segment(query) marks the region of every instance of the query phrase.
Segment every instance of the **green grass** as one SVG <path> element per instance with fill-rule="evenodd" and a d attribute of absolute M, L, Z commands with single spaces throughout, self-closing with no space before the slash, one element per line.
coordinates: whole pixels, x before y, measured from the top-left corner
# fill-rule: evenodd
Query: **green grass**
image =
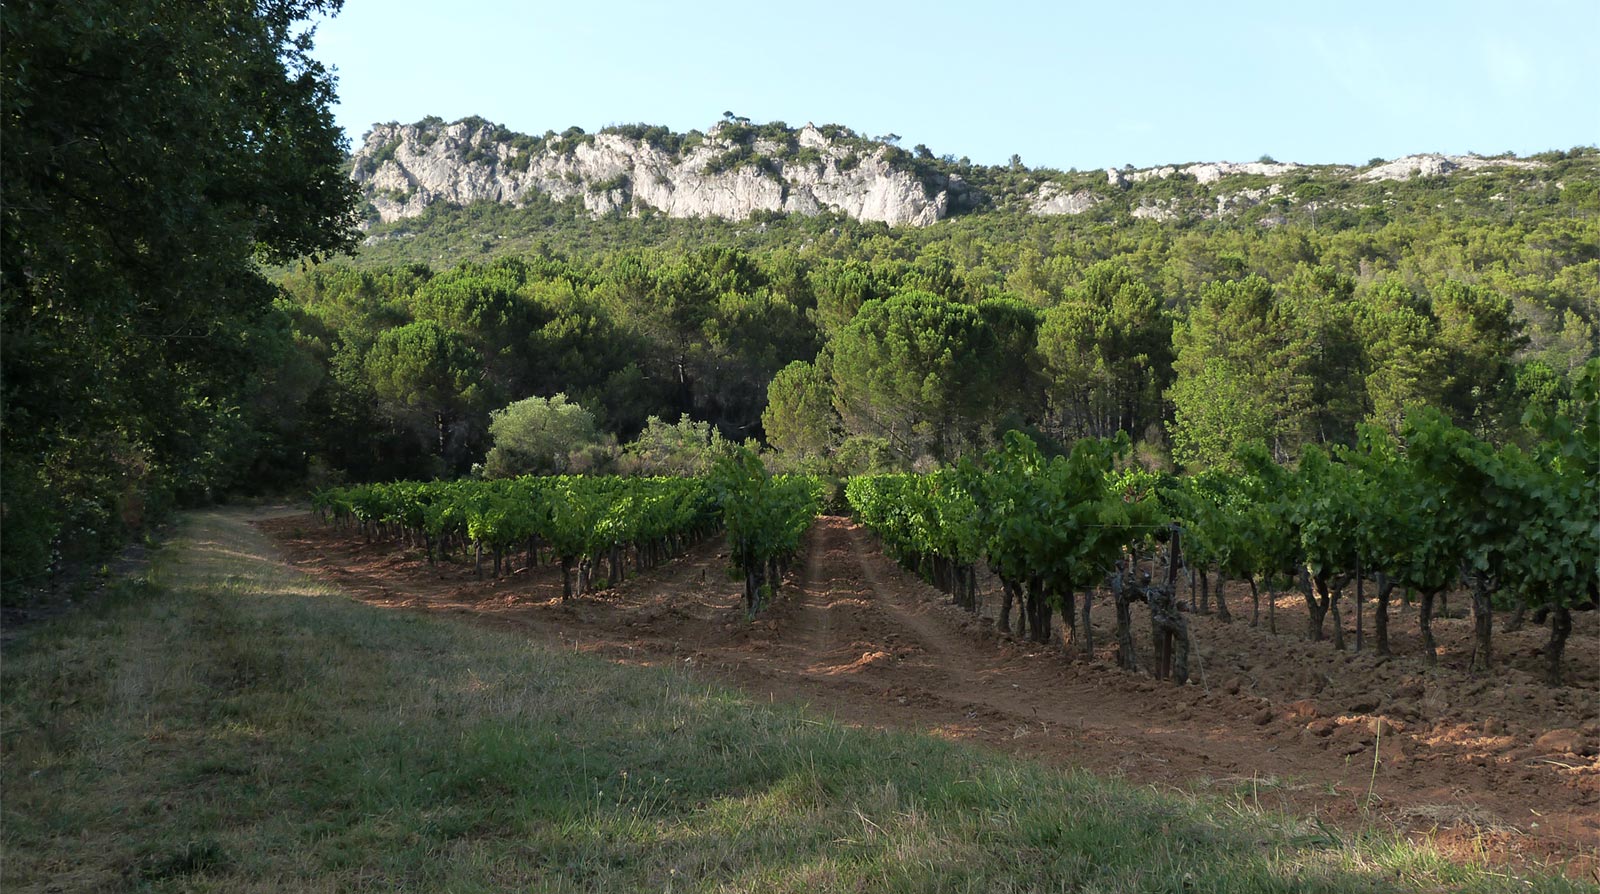
<path fill-rule="evenodd" d="M 1005 758 L 929 737 L 860 731 L 699 682 L 681 670 L 631 668 L 536 646 L 513 634 L 363 606 L 272 562 L 268 544 L 235 512 L 194 515 L 145 581 L 129 581 L 100 607 L 32 631 L 6 656 L 3 684 L 3 888 L 21 890 L 830 891 L 1203 891 L 1572 890 L 1559 876 L 1525 881 L 1450 863 L 1428 849 L 1377 835 L 1348 837 L 1303 820 L 1258 814 L 1234 802 L 1167 794 Z"/>

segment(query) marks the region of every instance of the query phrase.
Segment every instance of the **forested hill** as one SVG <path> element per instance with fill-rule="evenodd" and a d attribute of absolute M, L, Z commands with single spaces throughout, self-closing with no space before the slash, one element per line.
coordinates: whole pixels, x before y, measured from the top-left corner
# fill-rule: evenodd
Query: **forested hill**
<path fill-rule="evenodd" d="M 1352 443 L 1364 421 L 1394 428 L 1409 409 L 1428 404 L 1493 441 L 1516 440 L 1527 408 L 1560 406 L 1595 347 L 1600 314 L 1600 151 L 1589 148 L 1516 159 L 1417 159 L 1337 170 L 1266 162 L 1078 173 L 966 165 L 816 127 L 834 145 L 870 149 L 886 170 L 961 193 L 963 211 L 918 227 L 858 219 L 838 210 L 753 211 L 744 219 L 670 216 L 614 183 L 629 202 L 605 206 L 577 173 L 563 199 L 521 181 L 520 192 L 431 201 L 418 216 L 372 225 L 355 259 L 281 273 L 298 351 L 289 359 L 299 412 L 277 417 L 271 437 L 315 466 L 366 479 L 464 472 L 489 452 L 492 414 L 521 401 L 565 396 L 612 447 L 559 459 L 567 468 L 613 468 L 620 443 L 668 437 L 648 422 L 689 416 L 700 432 L 767 443 L 782 456 L 842 472 L 949 460 L 981 450 L 1011 426 L 1056 444 L 1127 431 L 1149 464 L 1195 469 L 1226 461 L 1241 444 L 1267 442 L 1285 459 L 1307 444 Z M 793 130 L 728 121 L 711 136 L 649 130 L 522 139 L 480 121 L 375 130 L 353 170 L 365 183 L 422 167 L 415 153 L 511 181 L 628 145 L 704 169 L 741 132 L 750 153 L 726 169 L 752 181 L 783 176 L 773 157 Z M 1080 213 L 1041 213 L 1039 194 L 1096 196 Z M 837 149 L 800 145 L 791 162 L 823 155 Z"/>
<path fill-rule="evenodd" d="M 767 220 L 780 215 L 826 216 L 898 226 L 928 226 L 959 215 L 1002 213 L 1043 216 L 1083 216 L 1093 220 L 1232 221 L 1271 228 L 1299 218 L 1375 222 L 1409 210 L 1415 193 L 1448 193 L 1444 200 L 1475 213 L 1507 213 L 1530 204 L 1559 203 L 1573 178 L 1592 183 L 1596 159 L 1588 153 L 1547 153 L 1533 157 L 1419 154 L 1357 166 L 1279 162 L 1265 156 L 1252 162 L 1200 162 L 1137 170 L 1130 167 L 1079 172 L 1027 167 L 1018 156 L 1005 166 L 979 165 L 922 147 L 902 148 L 894 134 L 872 139 L 840 125 L 789 127 L 781 121 L 757 125 L 731 115 L 706 130 L 679 134 L 655 125 L 614 125 L 591 135 L 576 127 L 532 137 L 477 118 L 374 125 L 351 159 L 351 177 L 363 190 L 369 224 L 389 224 L 423 214 L 433 207 L 496 203 L 546 214 L 559 207 L 571 218 L 608 216 Z"/>

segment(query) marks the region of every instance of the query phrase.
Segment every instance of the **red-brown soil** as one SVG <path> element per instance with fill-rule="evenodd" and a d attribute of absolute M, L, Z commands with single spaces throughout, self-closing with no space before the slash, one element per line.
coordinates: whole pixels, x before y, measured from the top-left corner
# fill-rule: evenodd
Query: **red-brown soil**
<path fill-rule="evenodd" d="M 426 564 L 420 552 L 325 527 L 310 515 L 262 521 L 292 563 L 377 606 L 460 614 L 525 632 L 536 639 L 630 663 L 677 663 L 770 699 L 798 700 L 853 724 L 921 730 L 1151 785 L 1233 796 L 1250 805 L 1308 814 L 1334 827 L 1390 826 L 1464 856 L 1562 865 L 1571 874 L 1595 879 L 1600 862 L 1600 629 L 1595 612 L 1578 613 L 1567 653 L 1568 687 L 1553 690 L 1542 683 L 1545 628 L 1495 634 L 1496 668 L 1486 677 L 1467 673 L 1472 621 L 1460 616 L 1435 620 L 1440 663 L 1431 669 L 1420 660 L 1415 609 L 1395 605 L 1391 625 L 1394 659 L 1334 650 L 1332 643 L 1305 641 L 1306 611 L 1299 595 L 1279 597 L 1276 635 L 1262 627 L 1249 627 L 1249 589 L 1230 585 L 1231 625 L 1210 616 L 1188 616 L 1199 661 L 1190 660 L 1194 680 L 1182 687 L 1116 668 L 1113 606 L 1105 596 L 1096 598 L 1093 659 L 998 634 L 991 619 L 998 594 L 984 593 L 986 616 L 974 617 L 885 557 L 870 534 L 844 518 L 820 518 L 774 605 L 753 623 L 742 616 L 741 582 L 728 578 L 725 544 L 714 541 L 606 591 L 562 602 L 559 570 L 546 566 L 478 582 L 469 563 Z M 1147 613 L 1134 606 L 1140 666 L 1152 666 Z M 1450 602 L 1457 616 L 1468 604 L 1460 597 Z M 1347 599 L 1344 626 L 1355 627 Z"/>

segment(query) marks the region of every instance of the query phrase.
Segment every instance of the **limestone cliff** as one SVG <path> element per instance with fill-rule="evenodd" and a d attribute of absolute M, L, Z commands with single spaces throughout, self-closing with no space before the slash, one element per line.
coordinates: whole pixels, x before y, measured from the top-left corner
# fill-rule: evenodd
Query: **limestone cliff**
<path fill-rule="evenodd" d="M 901 161 L 909 155 L 893 146 L 845 134 L 830 136 L 810 125 L 796 131 L 776 131 L 776 138 L 735 122 L 723 122 L 703 133 L 666 141 L 614 132 L 533 138 L 510 132 L 477 118 L 451 123 L 385 124 L 374 126 L 354 155 L 351 177 L 362 186 L 379 219 L 386 222 L 417 215 L 436 201 L 464 205 L 479 201 L 524 203 L 535 190 L 559 201 L 577 197 L 592 214 L 657 212 L 673 217 L 711 216 L 739 220 L 760 212 L 814 214 L 831 210 L 862 220 L 916 226 L 931 224 L 978 199 L 958 175 L 917 174 Z"/>
<path fill-rule="evenodd" d="M 1142 169 L 1106 168 L 1103 174 L 990 167 L 934 157 L 920 145 L 914 155 L 892 144 L 899 138 L 869 139 L 840 126 L 790 128 L 780 123 L 759 125 L 731 116 L 708 129 L 679 135 L 659 126 L 628 125 L 587 134 L 576 128 L 539 137 L 516 133 L 476 117 L 450 123 L 434 118 L 410 125 L 376 124 L 353 155 L 351 174 L 371 204 L 371 218 L 386 223 L 418 215 L 435 203 L 466 205 L 478 202 L 525 204 L 539 197 L 580 203 L 590 214 L 663 215 L 675 218 L 714 217 L 741 221 L 762 213 L 813 215 L 830 212 L 895 226 L 927 226 L 958 212 L 1005 207 L 1037 215 L 1121 214 L 1154 220 L 1205 219 L 1238 215 L 1271 201 L 1278 211 L 1261 219 L 1264 226 L 1281 221 L 1287 208 L 1313 206 L 1306 183 L 1401 181 L 1417 176 L 1464 175 L 1492 168 L 1540 169 L 1542 162 L 1508 157 L 1414 155 L 1359 167 L 1273 162 L 1207 162 Z M 1331 207 L 1366 208 L 1349 202 Z"/>

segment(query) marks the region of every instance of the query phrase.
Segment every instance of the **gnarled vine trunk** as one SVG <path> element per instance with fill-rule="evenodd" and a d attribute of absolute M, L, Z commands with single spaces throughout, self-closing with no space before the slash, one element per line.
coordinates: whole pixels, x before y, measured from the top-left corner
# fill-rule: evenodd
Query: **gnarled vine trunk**
<path fill-rule="evenodd" d="M 1475 671 L 1486 671 L 1492 666 L 1492 630 L 1493 608 L 1491 600 L 1492 590 L 1488 576 L 1481 573 L 1473 573 L 1472 578 L 1472 586 L 1471 597 L 1473 609 L 1475 639 L 1471 667 Z"/>
<path fill-rule="evenodd" d="M 1377 577 L 1378 591 L 1376 596 L 1374 612 L 1374 633 L 1376 641 L 1375 648 L 1378 656 L 1387 657 L 1391 656 L 1388 634 L 1389 604 L 1392 593 L 1396 585 L 1394 581 L 1382 572 Z"/>
<path fill-rule="evenodd" d="M 1420 593 L 1418 616 L 1418 621 L 1423 644 L 1425 661 L 1430 665 L 1437 664 L 1437 646 L 1432 629 L 1434 603 L 1437 591 L 1425 590 Z"/>
<path fill-rule="evenodd" d="M 1556 604 L 1550 613 L 1551 635 L 1546 647 L 1547 665 L 1547 682 L 1552 686 L 1558 687 L 1563 685 L 1562 672 L 1562 658 L 1565 645 L 1573 627 L 1570 610 L 1564 605 Z"/>

